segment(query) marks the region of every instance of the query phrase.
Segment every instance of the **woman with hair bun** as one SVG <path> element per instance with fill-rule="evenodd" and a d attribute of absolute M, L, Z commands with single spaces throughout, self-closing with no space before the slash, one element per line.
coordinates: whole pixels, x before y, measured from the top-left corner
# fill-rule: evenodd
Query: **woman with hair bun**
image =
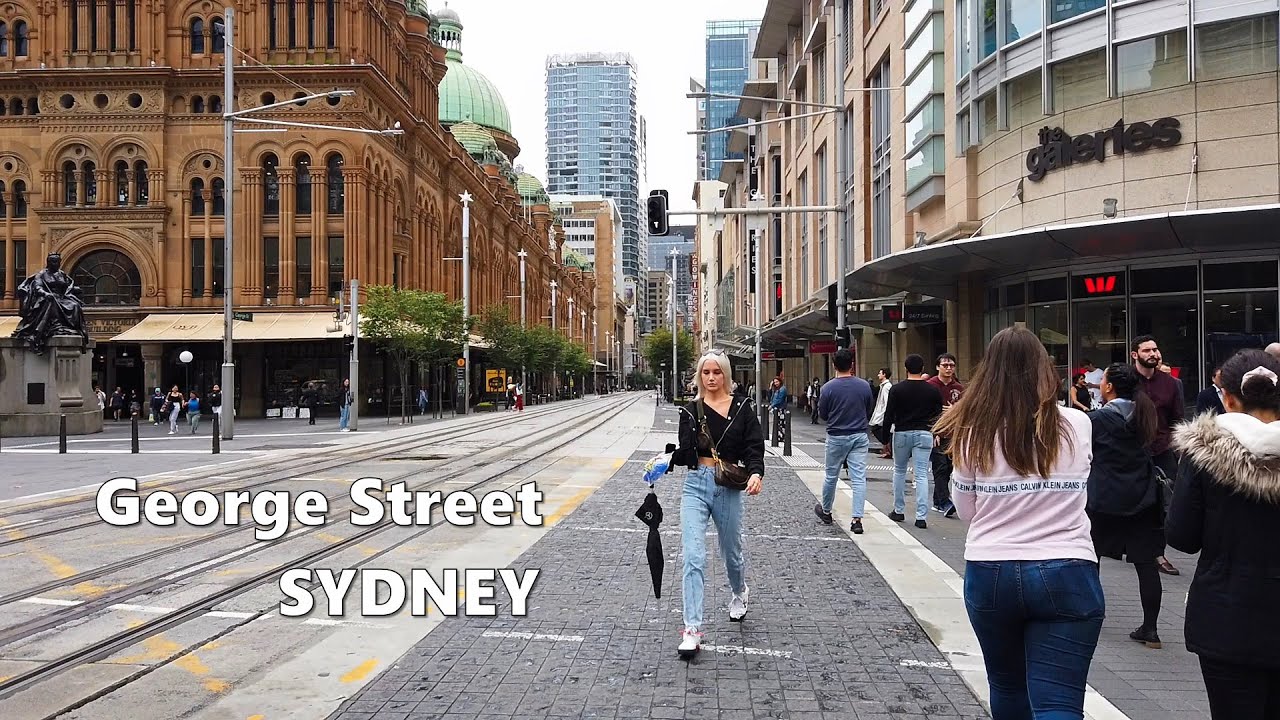
<path fill-rule="evenodd" d="M 1099 387 L 1104 406 L 1088 413 L 1092 424 L 1093 455 L 1088 482 L 1087 512 L 1091 523 L 1091 534 L 1098 556 L 1125 559 L 1135 567 L 1143 615 L 1143 625 L 1129 634 L 1132 639 L 1155 649 L 1163 647 L 1155 626 L 1161 606 L 1162 588 L 1156 561 L 1165 551 L 1162 485 L 1154 474 L 1155 468 L 1149 449 L 1156 436 L 1158 418 L 1155 405 L 1143 389 L 1139 375 L 1131 364 L 1113 364 L 1106 369 Z"/>
<path fill-rule="evenodd" d="M 1205 414 L 1174 430 L 1173 443 L 1182 456 L 1166 527 L 1168 544 L 1186 553 L 1200 553 L 1187 601 L 1185 631 L 1187 648 L 1199 657 L 1213 720 L 1275 720 L 1280 718 L 1280 627 L 1276 620 L 1280 607 L 1280 434 L 1280 361 L 1259 350 L 1244 350 L 1229 359 L 1221 368 L 1224 415 Z"/>
<path fill-rule="evenodd" d="M 681 521 L 683 564 L 683 604 L 684 628 L 678 650 L 680 658 L 692 658 L 701 647 L 706 555 L 706 532 L 708 521 L 714 519 L 733 597 L 729 605 L 729 620 L 742 621 L 747 613 L 748 589 L 745 579 L 742 530 L 745 495 L 756 495 L 761 491 L 764 471 L 764 433 L 753 406 L 745 397 L 730 395 L 731 365 L 723 351 L 711 351 L 700 358 L 695 367 L 696 399 L 680 409 L 679 446 L 673 454 L 668 471 L 678 465 L 688 467 L 681 498 Z"/>

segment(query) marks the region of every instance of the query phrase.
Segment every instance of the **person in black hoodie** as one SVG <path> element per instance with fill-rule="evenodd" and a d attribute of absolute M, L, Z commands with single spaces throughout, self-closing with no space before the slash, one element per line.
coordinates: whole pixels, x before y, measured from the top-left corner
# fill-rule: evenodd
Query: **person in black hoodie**
<path fill-rule="evenodd" d="M 1154 404 L 1142 389 L 1137 372 L 1128 364 L 1114 364 L 1106 369 L 1099 389 L 1105 406 L 1087 413 L 1092 423 L 1093 458 L 1090 469 L 1087 508 L 1093 541 L 1098 556 L 1131 562 L 1136 570 L 1144 622 L 1129 637 L 1157 650 L 1162 647 L 1156 628 L 1163 589 L 1155 560 L 1165 552 L 1161 490 L 1149 448 L 1155 437 L 1158 420 Z"/>
<path fill-rule="evenodd" d="M 1200 553 L 1187 601 L 1185 631 L 1187 649 L 1199 656 L 1213 720 L 1273 720 L 1280 717 L 1280 628 L 1275 617 L 1280 605 L 1280 562 L 1275 551 L 1280 544 L 1280 361 L 1259 350 L 1243 350 L 1229 359 L 1221 370 L 1225 415 L 1204 414 L 1174 430 L 1173 445 L 1182 454 L 1167 523 L 1168 544 L 1186 553 Z"/>

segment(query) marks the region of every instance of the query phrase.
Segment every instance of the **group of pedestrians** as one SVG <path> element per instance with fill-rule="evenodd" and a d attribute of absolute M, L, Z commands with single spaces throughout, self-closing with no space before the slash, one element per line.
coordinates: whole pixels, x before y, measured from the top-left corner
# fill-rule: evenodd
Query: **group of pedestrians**
<path fill-rule="evenodd" d="M 1274 551 L 1280 520 L 1280 359 L 1259 350 L 1241 350 L 1215 371 L 1212 394 L 1201 396 L 1204 412 L 1184 423 L 1180 382 L 1164 370 L 1157 339 L 1139 336 L 1130 347 L 1130 362 L 1085 371 L 1083 380 L 1090 397 L 1088 412 L 1062 401 L 1059 373 L 1037 336 L 1018 326 L 996 334 L 966 388 L 955 381 L 955 357 L 940 356 L 937 377 L 926 379 L 920 355 L 906 358 L 907 379 L 887 387 L 889 372 L 880 372 L 881 400 L 852 372 L 853 356 L 843 349 L 832 358 L 836 375 L 819 389 L 818 414 L 827 422 L 826 479 L 814 513 L 830 524 L 839 467 L 848 463 L 853 484 L 852 533 L 863 534 L 866 461 L 872 424 L 893 429 L 895 520 L 903 521 L 906 464 L 915 465 L 917 526 L 925 527 L 929 470 L 950 474 L 947 497 L 934 493 L 966 522 L 964 597 L 967 614 L 982 649 L 994 720 L 1082 717 L 1087 677 L 1107 611 L 1098 558 L 1127 559 L 1135 568 L 1144 621 L 1129 637 L 1154 649 L 1161 646 L 1157 626 L 1162 592 L 1159 573 L 1177 573 L 1164 556 L 1166 544 L 1200 556 L 1187 600 L 1185 635 L 1188 650 L 1198 655 L 1214 720 L 1274 720 L 1280 717 L 1280 644 L 1274 618 L 1280 603 L 1280 572 Z M 690 658 L 701 647 L 707 523 L 714 521 L 732 593 L 728 619 L 739 622 L 746 616 L 749 597 L 742 541 L 744 497 L 763 490 L 764 430 L 746 398 L 729 393 L 731 367 L 722 352 L 703 355 L 696 367 L 697 399 L 680 410 L 679 443 L 669 467 L 687 466 L 681 501 L 684 625 L 678 654 Z"/>

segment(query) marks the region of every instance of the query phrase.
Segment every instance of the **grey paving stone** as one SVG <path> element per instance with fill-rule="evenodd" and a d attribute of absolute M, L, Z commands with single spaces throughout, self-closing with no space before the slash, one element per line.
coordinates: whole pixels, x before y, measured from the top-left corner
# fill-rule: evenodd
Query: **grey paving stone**
<path fill-rule="evenodd" d="M 517 567 L 542 569 L 525 618 L 449 618 L 401 658 L 396 679 L 389 672 L 372 680 L 355 699 L 374 693 L 389 702 L 413 702 L 412 717 L 646 717 L 662 719 L 839 718 L 985 718 L 976 699 L 952 669 L 903 667 L 904 660 L 935 662 L 944 659 L 882 577 L 842 531 L 817 523 L 811 512 L 813 496 L 783 462 L 769 458 L 765 493 L 747 500 L 745 531 L 751 609 L 745 623 L 729 623 L 726 610 L 730 595 L 713 523 L 707 541 L 704 643 L 786 653 L 791 656 L 707 651 L 687 663 L 675 655 L 682 623 L 679 511 L 683 469 L 662 478 L 657 489 L 665 512 L 663 543 L 666 559 L 662 598 L 654 599 L 644 552 L 645 540 L 644 527 L 633 515 L 647 490 L 638 475 L 649 453 L 637 453 L 615 476 L 516 561 Z M 487 630 L 584 636 L 584 642 L 482 637 Z M 352 720 L 361 709 L 354 703 L 331 716 L 336 720 Z M 660 413 L 655 430 L 670 432 Z"/>

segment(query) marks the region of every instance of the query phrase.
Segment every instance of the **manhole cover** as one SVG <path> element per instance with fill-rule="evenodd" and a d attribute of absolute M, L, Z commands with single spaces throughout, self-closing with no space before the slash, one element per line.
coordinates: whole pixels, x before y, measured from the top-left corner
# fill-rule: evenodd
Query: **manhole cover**
<path fill-rule="evenodd" d="M 396 456 L 385 458 L 388 461 L 427 461 L 448 459 L 448 456 L 427 454 L 429 455 L 414 455 Z"/>

